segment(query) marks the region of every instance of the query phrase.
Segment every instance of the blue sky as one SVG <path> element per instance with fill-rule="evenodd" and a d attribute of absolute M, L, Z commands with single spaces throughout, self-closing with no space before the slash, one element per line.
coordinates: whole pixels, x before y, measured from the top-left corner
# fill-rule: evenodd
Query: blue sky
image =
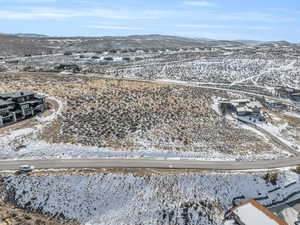
<path fill-rule="evenodd" d="M 152 0 L 148 1 L 142 0 L 0 0 L 0 33 L 36 33 L 60 36 L 93 36 L 147 34 L 158 34 L 175 35 L 189 37 L 201 37 L 217 39 L 226 39 L 233 40 L 238 39 L 273 40 L 286 40 L 294 42 L 300 42 L 300 0 L 294 0 L 180 0 Z"/>

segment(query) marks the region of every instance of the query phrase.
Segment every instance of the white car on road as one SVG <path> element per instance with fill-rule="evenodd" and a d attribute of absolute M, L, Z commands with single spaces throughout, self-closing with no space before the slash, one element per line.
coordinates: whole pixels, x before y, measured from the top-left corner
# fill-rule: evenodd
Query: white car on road
<path fill-rule="evenodd" d="M 31 172 L 34 168 L 34 166 L 30 165 L 22 165 L 20 166 L 19 167 L 19 172 Z"/>

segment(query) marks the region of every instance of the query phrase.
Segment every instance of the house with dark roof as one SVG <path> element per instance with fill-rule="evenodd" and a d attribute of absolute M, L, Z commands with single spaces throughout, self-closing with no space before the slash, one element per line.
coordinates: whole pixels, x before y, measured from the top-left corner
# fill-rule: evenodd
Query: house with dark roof
<path fill-rule="evenodd" d="M 4 126 L 8 124 L 13 123 L 26 118 L 31 117 L 39 113 L 44 111 L 46 109 L 45 96 L 33 93 L 34 92 L 19 92 L 17 93 L 12 93 L 0 94 L 0 127 Z"/>
<path fill-rule="evenodd" d="M 223 114 L 234 112 L 237 116 L 249 116 L 259 118 L 263 121 L 263 117 L 261 113 L 261 109 L 263 108 L 262 104 L 258 101 L 251 99 L 238 99 L 226 100 L 227 99 L 219 101 L 220 108 Z"/>

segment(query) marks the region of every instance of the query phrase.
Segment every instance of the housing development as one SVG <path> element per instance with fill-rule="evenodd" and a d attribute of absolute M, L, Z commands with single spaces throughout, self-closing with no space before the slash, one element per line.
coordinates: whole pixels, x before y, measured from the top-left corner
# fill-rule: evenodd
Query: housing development
<path fill-rule="evenodd" d="M 75 224 L 136 225 L 140 224 L 199 225 L 295 225 L 299 224 L 300 199 L 300 44 L 286 42 L 260 42 L 207 40 L 158 35 L 140 35 L 121 37 L 57 37 L 34 35 L 12 35 L 0 34 L 0 224 Z"/>
<path fill-rule="evenodd" d="M 249 44 L 231 41 L 206 41 L 166 36 L 144 36 L 117 38 L 77 38 L 23 37 L 8 35 L 0 35 L 0 42 L 15 42 L 8 52 L 1 48 L 0 113 L 0 158 L 0 176 L 1 198 L 0 217 L 4 222 L 13 221 L 23 224 L 39 224 L 41 220 L 48 224 L 167 224 L 297 224 L 299 211 L 300 185 L 299 179 L 300 107 L 299 98 L 300 47 L 296 44 L 282 42 Z M 118 47 L 106 47 L 107 42 L 111 46 L 120 41 Z M 15 48 L 21 43 L 29 48 Z M 159 43 L 158 47 L 146 43 Z"/>

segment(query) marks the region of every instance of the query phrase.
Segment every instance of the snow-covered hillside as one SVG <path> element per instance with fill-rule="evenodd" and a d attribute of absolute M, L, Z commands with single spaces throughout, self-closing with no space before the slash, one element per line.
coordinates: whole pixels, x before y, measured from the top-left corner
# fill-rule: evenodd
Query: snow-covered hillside
<path fill-rule="evenodd" d="M 232 206 L 232 198 L 243 195 L 247 198 L 252 198 L 268 196 L 269 198 L 259 202 L 269 204 L 283 199 L 288 195 L 300 189 L 299 175 L 291 172 L 284 172 L 278 175 L 276 186 L 268 182 L 263 174 L 235 174 L 217 173 L 203 174 L 194 172 L 181 174 L 171 173 L 158 174 L 154 172 L 147 172 L 143 173 L 140 171 L 135 173 L 89 173 L 85 172 L 69 174 L 59 173 L 48 176 L 44 174 L 39 174 L 28 176 L 4 175 L 0 176 L 0 180 L 3 187 L 2 198 L 15 201 L 19 206 L 38 211 L 77 220 L 84 224 L 112 225 L 121 224 L 188 224 L 211 225 L 220 225 L 225 211 Z M 274 191 L 276 187 L 280 188 Z"/>

